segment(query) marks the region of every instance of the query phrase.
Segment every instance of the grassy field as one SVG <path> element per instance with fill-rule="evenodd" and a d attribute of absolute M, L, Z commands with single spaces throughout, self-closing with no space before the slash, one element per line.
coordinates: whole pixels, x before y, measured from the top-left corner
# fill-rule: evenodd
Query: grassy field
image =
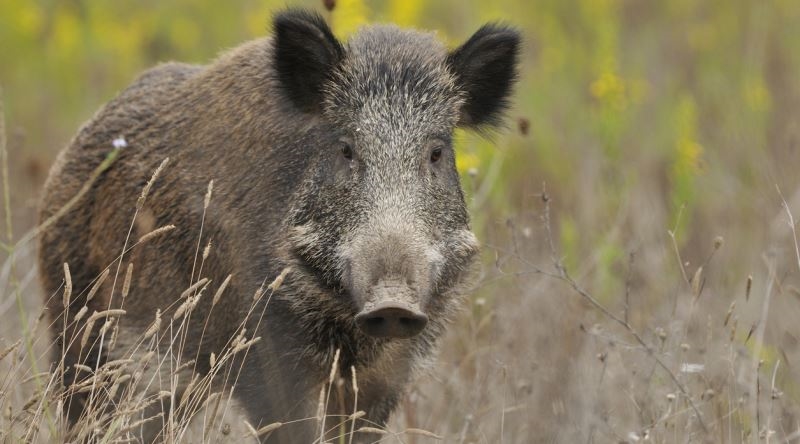
<path fill-rule="evenodd" d="M 444 340 L 436 363 L 414 383 L 389 427 L 400 442 L 421 443 L 435 440 L 420 429 L 455 443 L 604 442 L 800 443 L 800 254 L 795 228 L 800 212 L 800 30 L 800 2 L 793 0 L 669 0 L 654 2 L 631 0 L 375 1 L 339 0 L 329 19 L 336 34 L 344 38 L 364 23 L 385 21 L 435 30 L 454 46 L 489 19 L 517 25 L 525 37 L 521 75 L 506 129 L 487 139 L 463 132 L 457 135 L 458 164 L 483 253 L 482 277 Z M 46 352 L 50 342 L 42 316 L 42 297 L 34 263 L 37 197 L 53 158 L 85 120 L 145 68 L 165 59 L 205 63 L 221 50 L 266 33 L 269 16 L 286 2 L 256 0 L 139 2 L 0 0 L 0 83 L 4 108 L 3 151 L 2 265 L 0 283 L 0 442 L 49 442 L 64 437 Z M 119 431 L 135 422 L 121 407 Z M 308 0 L 296 3 L 323 11 L 320 2 Z M 149 401 L 130 397 L 131 411 Z"/>

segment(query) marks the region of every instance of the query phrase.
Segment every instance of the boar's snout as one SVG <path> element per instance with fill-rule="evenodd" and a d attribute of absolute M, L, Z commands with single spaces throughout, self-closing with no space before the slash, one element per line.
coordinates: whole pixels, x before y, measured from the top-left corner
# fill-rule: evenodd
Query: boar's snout
<path fill-rule="evenodd" d="M 372 298 L 355 317 L 356 324 L 365 333 L 370 336 L 380 338 L 410 338 L 420 333 L 428 323 L 428 317 L 421 310 L 412 289 L 403 285 L 389 285 L 381 282 L 372 289 L 371 294 Z"/>
<path fill-rule="evenodd" d="M 360 312 L 355 319 L 358 326 L 367 335 L 380 338 L 410 338 L 420 333 L 427 325 L 428 317 L 423 313 L 411 305 L 397 302 L 384 302 L 377 305 L 372 309 Z"/>

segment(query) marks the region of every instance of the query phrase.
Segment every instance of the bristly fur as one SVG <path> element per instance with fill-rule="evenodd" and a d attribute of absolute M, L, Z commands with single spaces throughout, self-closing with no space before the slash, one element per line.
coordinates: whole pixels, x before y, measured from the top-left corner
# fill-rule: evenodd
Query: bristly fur
<path fill-rule="evenodd" d="M 348 382 L 351 365 L 357 369 L 362 424 L 385 424 L 412 376 L 432 358 L 435 345 L 469 285 L 478 252 L 455 165 L 452 135 L 457 125 L 480 128 L 498 123 L 514 82 L 519 38 L 513 29 L 488 25 L 451 53 L 430 34 L 384 25 L 366 27 L 342 45 L 318 14 L 291 9 L 274 17 L 274 37 L 243 44 L 205 67 L 170 63 L 147 71 L 85 125 L 55 163 L 45 188 L 40 217 L 49 218 L 75 194 L 120 136 L 128 145 L 78 204 L 42 234 L 39 266 L 47 293 L 55 292 L 62 282 L 62 263 L 69 262 L 74 291 L 68 314 L 71 320 L 85 304 L 91 312 L 120 307 L 121 297 L 108 278 L 90 301 L 83 295 L 107 266 L 115 267 L 131 226 L 135 240 L 160 227 L 175 226 L 135 248 L 121 260 L 134 266 L 125 303 L 126 315 L 119 318 L 119 344 L 131 344 L 152 326 L 157 308 L 165 321 L 173 319 L 183 291 L 204 278 L 214 287 L 226 282 L 224 303 L 214 304 L 209 288 L 187 317 L 183 362 L 199 357 L 195 372 L 209 372 L 209 356 L 223 356 L 228 340 L 240 334 L 242 322 L 256 341 L 247 354 L 236 382 L 234 396 L 252 424 L 287 423 L 269 435 L 270 442 L 309 442 L 317 438 L 313 425 L 296 419 L 315 416 L 320 385 L 326 382 L 334 354 L 338 348 L 340 375 Z M 407 339 L 376 338 L 363 332 L 354 317 L 385 295 L 400 295 L 430 319 L 420 334 Z M 66 346 L 66 383 L 75 378 L 74 367 L 123 357 L 124 347 L 99 349 L 97 329 L 86 332 L 88 351 L 70 345 L 69 338 L 84 331 L 81 324 L 64 329 L 60 300 L 49 305 L 55 336 Z M 342 399 L 331 400 L 329 414 L 353 407 L 352 387 L 344 386 Z M 202 276 L 195 276 L 195 251 L 210 241 L 215 246 L 203 259 Z M 147 440 L 161 440 L 163 421 L 152 421 L 141 430 Z M 171 160 L 140 203 L 141 189 L 167 156 Z M 75 394 L 67 415 L 75 423 L 88 399 Z M 264 285 L 288 267 L 290 271 L 274 294 Z M 168 367 L 154 370 L 156 378 L 171 378 Z M 215 190 L 210 200 L 204 198 L 211 179 Z M 169 411 L 170 405 L 160 404 L 152 414 Z M 162 355 L 170 344 L 158 344 Z"/>

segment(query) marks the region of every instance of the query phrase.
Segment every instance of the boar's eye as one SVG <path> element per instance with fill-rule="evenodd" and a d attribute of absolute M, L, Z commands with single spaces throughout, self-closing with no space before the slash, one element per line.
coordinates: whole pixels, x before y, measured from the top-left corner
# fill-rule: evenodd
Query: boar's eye
<path fill-rule="evenodd" d="M 353 152 L 352 147 L 349 142 L 342 142 L 341 148 L 341 152 L 344 157 L 349 160 L 351 160 L 353 156 Z"/>
<path fill-rule="evenodd" d="M 438 162 L 441 158 L 442 154 L 442 149 L 441 147 L 437 147 L 432 150 L 430 156 L 430 163 L 434 163 Z"/>

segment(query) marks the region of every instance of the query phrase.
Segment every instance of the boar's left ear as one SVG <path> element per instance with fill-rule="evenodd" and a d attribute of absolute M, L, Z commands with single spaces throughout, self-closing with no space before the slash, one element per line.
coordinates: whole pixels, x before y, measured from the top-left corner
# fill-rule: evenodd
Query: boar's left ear
<path fill-rule="evenodd" d="M 332 71 L 344 56 L 344 50 L 341 44 L 334 36 L 325 21 L 319 14 L 299 9 L 290 9 L 275 16 L 273 24 L 275 35 L 273 61 L 276 72 L 281 85 L 294 105 L 306 112 L 314 112 L 319 110 L 322 102 L 322 88 Z"/>
<path fill-rule="evenodd" d="M 465 102 L 462 108 L 459 125 L 475 127 L 498 125 L 503 112 L 508 106 L 508 97 L 517 77 L 517 61 L 520 43 L 520 34 L 512 28 L 494 24 L 488 24 L 479 29 L 468 41 L 448 55 L 447 62 L 455 76 L 460 87 L 465 94 Z"/>

